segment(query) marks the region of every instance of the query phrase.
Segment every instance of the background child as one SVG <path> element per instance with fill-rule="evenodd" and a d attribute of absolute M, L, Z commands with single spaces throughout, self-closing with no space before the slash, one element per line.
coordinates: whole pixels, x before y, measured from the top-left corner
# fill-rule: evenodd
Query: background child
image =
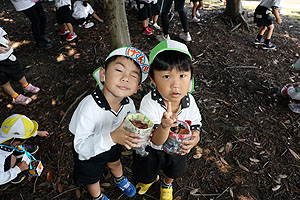
<path fill-rule="evenodd" d="M 73 12 L 72 16 L 75 20 L 79 27 L 89 28 L 95 25 L 93 24 L 95 23 L 89 21 L 91 17 L 91 16 L 98 20 L 99 22 L 103 23 L 103 20 L 99 18 L 97 14 L 95 13 L 93 9 L 89 3 L 87 3 L 87 0 L 82 0 L 80 1 L 76 1 L 73 6 Z"/>
<path fill-rule="evenodd" d="M 11 0 L 11 2 L 17 11 L 22 11 L 30 21 L 31 23 L 31 27 L 34 39 L 35 39 L 36 43 L 36 47 L 42 49 L 47 49 L 52 48 L 51 40 L 49 40 L 46 36 L 45 31 L 46 33 L 46 23 L 47 21 L 46 16 L 41 3 L 38 1 L 18 0 Z"/>
<path fill-rule="evenodd" d="M 140 50 L 130 47 L 122 47 L 112 52 L 106 59 L 104 68 L 99 68 L 94 72 L 94 76 L 99 85 L 93 93 L 84 98 L 78 106 L 73 115 L 68 129 L 74 134 L 74 177 L 76 182 L 87 186 L 89 192 L 94 199 L 108 199 L 105 195 L 100 192 L 100 179 L 107 165 L 113 175 L 114 184 L 122 190 L 127 196 L 131 197 L 135 195 L 136 191 L 134 187 L 123 174 L 122 166 L 120 160 L 122 145 L 128 149 L 141 146 L 136 144 L 142 141 L 137 138 L 139 134 L 126 132 L 123 128 L 123 121 L 128 114 L 136 112 L 133 101 L 128 96 L 135 94 L 140 87 L 141 82 L 147 78 L 149 66 L 147 57 Z"/>
<path fill-rule="evenodd" d="M 275 49 L 276 45 L 270 42 L 271 37 L 274 29 L 274 26 L 272 22 L 272 18 L 270 15 L 270 8 L 275 17 L 278 24 L 281 24 L 282 22 L 281 18 L 279 14 L 278 8 L 281 2 L 281 0 L 261 0 L 260 4 L 257 7 L 254 14 L 254 22 L 257 23 L 257 26 L 262 28 L 259 31 L 257 36 L 254 42 L 256 44 L 262 44 L 262 48 L 265 49 Z M 263 36 L 266 31 L 266 35 L 264 40 Z"/>
<path fill-rule="evenodd" d="M 154 31 L 153 29 L 149 27 L 149 18 L 152 18 L 152 10 L 151 5 L 153 0 L 139 0 L 137 1 L 138 13 L 138 21 L 142 21 L 142 34 L 147 35 L 152 35 Z"/>
<path fill-rule="evenodd" d="M 197 23 L 201 20 L 199 19 L 200 17 L 199 9 L 202 8 L 203 8 L 203 0 L 191 0 L 192 4 L 193 2 L 192 14 L 192 18 L 191 22 L 196 23 Z"/>
<path fill-rule="evenodd" d="M 160 8 L 161 2 L 157 2 L 162 0 L 153 0 L 152 5 L 151 3 L 152 18 L 151 23 L 150 21 L 151 26 L 157 30 L 161 29 L 160 28 L 160 27 L 157 23 L 160 12 Z"/>
<path fill-rule="evenodd" d="M 18 162 L 17 164 L 17 159 L 15 155 L 13 155 L 14 151 L 14 148 L 16 148 L 20 145 L 22 145 L 26 151 L 32 154 L 36 153 L 38 149 L 38 146 L 29 145 L 25 146 L 23 144 L 27 139 L 37 135 L 43 137 L 48 137 L 49 133 L 46 131 L 38 131 L 38 125 L 36 121 L 30 119 L 24 115 L 17 114 L 13 114 L 4 120 L 1 126 L 0 133 L 0 185 L 10 182 L 14 184 L 20 183 L 26 176 L 22 171 L 28 169 L 28 164 L 24 161 Z M 31 148 L 25 148 L 29 146 Z"/>
<path fill-rule="evenodd" d="M 188 93 L 191 88 L 193 70 L 191 60 L 192 58 L 185 44 L 172 40 L 165 40 L 158 44 L 150 53 L 150 66 L 149 75 L 152 82 L 156 85 L 156 89 L 147 94 L 142 100 L 140 106 L 140 112 L 149 118 L 154 124 L 154 131 L 149 146 L 145 148 L 149 153 L 147 157 L 142 157 L 135 153 L 133 157 L 133 175 L 135 180 L 139 182 L 136 186 L 137 191 L 140 195 L 146 193 L 150 186 L 159 179 L 160 170 L 162 170 L 165 176 L 162 178 L 160 199 L 167 200 L 172 200 L 172 183 L 174 179 L 182 176 L 187 168 L 186 155 L 198 142 L 200 138 L 199 133 L 201 125 L 201 116 L 196 103 L 192 95 Z M 189 120 L 191 123 L 190 127 L 192 131 L 192 138 L 188 141 L 183 141 L 184 145 L 181 145 L 181 155 L 172 155 L 167 153 L 162 150 L 162 146 L 166 141 L 169 135 L 170 128 L 176 126 L 176 120 L 184 121 Z"/>
<path fill-rule="evenodd" d="M 56 12 L 57 22 L 62 25 L 62 28 L 60 32 L 59 31 L 59 35 L 64 35 L 68 34 L 67 38 L 66 39 L 67 41 L 71 41 L 75 39 L 78 36 L 74 33 L 72 23 L 73 21 L 71 7 L 71 0 L 55 0 L 55 5 L 57 9 Z"/>
<path fill-rule="evenodd" d="M 13 49 L 12 44 L 8 38 L 7 34 L 0 26 L 0 84 L 5 91 L 7 93 L 13 98 L 13 102 L 16 104 L 20 104 L 25 105 L 31 102 L 32 100 L 31 98 L 15 92 L 10 83 L 10 80 L 14 81 L 18 81 L 22 84 L 24 92 L 29 93 L 36 93 L 40 91 L 40 88 L 36 87 L 31 84 L 28 83 L 17 59 L 13 54 Z"/>

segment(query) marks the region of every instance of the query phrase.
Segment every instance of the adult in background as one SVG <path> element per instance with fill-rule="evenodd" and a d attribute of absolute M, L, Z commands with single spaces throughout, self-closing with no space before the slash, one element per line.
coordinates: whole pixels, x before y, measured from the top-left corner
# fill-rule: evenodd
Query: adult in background
<path fill-rule="evenodd" d="M 14 7 L 15 7 L 16 11 L 21 12 L 21 11 L 27 16 L 31 23 L 32 32 L 36 43 L 36 47 L 42 49 L 47 49 L 52 48 L 52 45 L 50 40 L 45 36 L 46 26 L 47 19 L 42 6 L 40 2 L 37 0 L 10 0 Z"/>

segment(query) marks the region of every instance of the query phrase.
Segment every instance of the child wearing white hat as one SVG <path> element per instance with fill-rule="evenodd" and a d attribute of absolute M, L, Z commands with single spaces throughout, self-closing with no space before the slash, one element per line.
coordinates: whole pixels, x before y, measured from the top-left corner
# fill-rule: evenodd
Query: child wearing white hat
<path fill-rule="evenodd" d="M 1 124 L 0 135 L 0 185 L 10 182 L 14 184 L 20 183 L 26 176 L 22 171 L 28 170 L 28 164 L 24 161 L 17 163 L 17 157 L 14 155 L 15 151 L 19 151 L 22 155 L 26 152 L 32 154 L 36 153 L 38 149 L 38 146 L 31 145 L 29 149 L 24 145 L 23 145 L 26 140 L 37 135 L 43 137 L 48 137 L 49 133 L 46 131 L 38 131 L 38 125 L 36 121 L 30 119 L 24 115 L 17 114 L 13 114 L 4 120 L 5 121 Z M 25 149 L 25 151 L 20 151 L 19 145 L 22 145 L 21 149 Z"/>
<path fill-rule="evenodd" d="M 128 97 L 132 95 L 141 87 L 141 82 L 147 78 L 149 67 L 148 60 L 144 53 L 140 50 L 132 47 L 122 47 L 115 50 L 106 58 L 104 67 L 98 68 L 93 74 L 98 84 L 94 92 L 83 99 L 78 106 L 73 115 L 68 129 L 74 134 L 74 178 L 76 183 L 87 185 L 88 190 L 93 199 L 109 200 L 100 190 L 100 179 L 106 167 L 109 168 L 114 177 L 113 180 L 114 184 L 122 190 L 126 196 L 131 197 L 135 195 L 136 191 L 134 187 L 123 174 L 122 165 L 120 161 L 121 152 L 124 146 L 128 149 L 141 146 L 136 143 L 142 142 L 137 133 L 132 133 L 128 132 L 123 129 L 123 121 L 128 114 L 136 112 L 133 100 Z"/>

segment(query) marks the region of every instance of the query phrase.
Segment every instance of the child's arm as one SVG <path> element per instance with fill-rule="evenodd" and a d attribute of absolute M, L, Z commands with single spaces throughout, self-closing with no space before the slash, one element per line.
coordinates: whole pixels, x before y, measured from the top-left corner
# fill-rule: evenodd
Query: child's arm
<path fill-rule="evenodd" d="M 97 14 L 95 12 L 91 15 L 100 22 L 103 23 L 103 20 L 99 18 Z"/>
<path fill-rule="evenodd" d="M 154 144 L 159 146 L 165 143 L 168 138 L 170 130 L 171 127 L 175 127 L 178 125 L 175 123 L 177 119 L 177 115 L 176 114 L 172 112 L 171 102 L 168 102 L 167 106 L 167 110 L 166 113 L 165 111 L 161 120 L 161 124 L 159 126 L 153 133 L 152 139 L 151 139 Z"/>
<path fill-rule="evenodd" d="M 272 12 L 274 15 L 276 19 L 277 24 L 281 24 L 282 22 L 282 20 L 279 14 L 278 8 L 276 7 L 277 8 L 272 8 Z"/>
<path fill-rule="evenodd" d="M 50 136 L 48 132 L 46 131 L 37 131 L 37 135 L 41 137 L 49 137 Z"/>
<path fill-rule="evenodd" d="M 4 172 L 4 160 L 2 156 L 0 159 L 3 164 L 2 168 L 0 170 L 0 185 L 5 184 L 12 180 L 21 172 L 29 168 L 28 167 L 27 162 L 23 161 L 17 164 L 17 166 L 15 166 Z"/>
<path fill-rule="evenodd" d="M 111 132 L 111 137 L 113 142 L 116 143 L 120 144 L 124 146 L 128 149 L 130 149 L 134 147 L 139 147 L 141 146 L 137 143 L 141 143 L 143 141 L 137 137 L 139 137 L 139 134 L 137 133 L 132 133 L 127 131 L 123 129 L 124 121 L 118 128 Z"/>
<path fill-rule="evenodd" d="M 197 130 L 192 130 L 192 136 L 190 140 L 181 142 L 185 145 L 182 145 L 181 143 L 181 155 L 185 155 L 185 154 L 189 153 L 192 148 L 197 145 L 200 139 L 200 132 Z"/>

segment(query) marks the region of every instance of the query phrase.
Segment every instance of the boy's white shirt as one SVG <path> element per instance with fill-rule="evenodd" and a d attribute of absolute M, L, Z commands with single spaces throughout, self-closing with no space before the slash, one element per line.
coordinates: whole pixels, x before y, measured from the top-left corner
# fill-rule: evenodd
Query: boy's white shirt
<path fill-rule="evenodd" d="M 166 112 L 166 109 L 159 103 L 151 97 L 151 92 L 150 92 L 145 96 L 144 96 L 141 102 L 139 111 L 150 119 L 155 126 L 159 125 L 164 112 Z M 202 126 L 201 119 L 201 115 L 198 107 L 193 96 L 189 94 L 188 93 L 189 103 L 188 107 L 183 109 L 178 113 L 177 112 L 178 120 L 182 121 L 189 120 L 191 121 L 191 126 L 196 125 L 200 125 L 200 127 Z M 162 150 L 162 146 L 157 146 L 150 142 L 150 146 L 156 149 L 161 150 Z"/>
<path fill-rule="evenodd" d="M 6 184 L 12 180 L 17 177 L 17 176 L 21 171 L 19 167 L 17 166 L 14 167 L 9 169 L 10 170 L 4 171 L 4 169 L 5 159 L 10 156 L 13 152 L 13 151 L 11 152 L 0 150 L 0 181 L 0 185 Z"/>
<path fill-rule="evenodd" d="M 112 111 L 103 109 L 104 108 L 99 107 L 91 95 L 89 95 L 83 99 L 78 106 L 73 115 L 71 121 L 69 125 L 69 129 L 74 135 L 74 149 L 79 155 L 79 160 L 87 160 L 101 153 L 108 151 L 111 147 L 115 145 L 111 138 L 110 133 L 120 126 L 120 125 L 128 114 L 136 111 L 133 101 L 129 97 L 129 104 L 123 105 L 120 109 L 116 116 Z"/>
<path fill-rule="evenodd" d="M 55 5 L 58 9 L 59 8 L 63 6 L 67 5 L 71 6 L 71 0 L 55 0 Z"/>
<path fill-rule="evenodd" d="M 157 2 L 157 0 L 140 0 L 140 2 L 151 3 L 153 2 L 155 5 Z"/>
<path fill-rule="evenodd" d="M 22 11 L 27 9 L 30 8 L 35 5 L 35 4 L 36 3 L 31 0 L 10 0 L 14 7 L 15 7 L 16 11 Z"/>
<path fill-rule="evenodd" d="M 87 3 L 87 7 L 83 6 L 83 2 L 81 1 L 76 1 L 73 5 L 73 12 L 72 16 L 76 19 L 84 18 L 88 17 L 89 13 L 91 16 L 94 12 L 94 11 L 90 4 Z"/>
<path fill-rule="evenodd" d="M 0 26 L 0 44 L 4 46 L 8 47 L 8 46 L 9 41 L 3 37 L 7 35 L 7 34 L 4 29 L 3 30 Z M 15 57 L 12 55 L 13 51 L 13 47 L 12 47 L 8 50 L 10 51 L 6 51 L 2 53 L 0 53 L 0 61 L 1 61 L 5 60 L 11 56 Z M 0 48 L 4 48 L 2 47 L 0 47 Z"/>
<path fill-rule="evenodd" d="M 281 2 L 281 0 L 262 0 L 259 5 L 265 7 L 269 9 L 272 7 L 279 7 L 279 6 Z"/>

